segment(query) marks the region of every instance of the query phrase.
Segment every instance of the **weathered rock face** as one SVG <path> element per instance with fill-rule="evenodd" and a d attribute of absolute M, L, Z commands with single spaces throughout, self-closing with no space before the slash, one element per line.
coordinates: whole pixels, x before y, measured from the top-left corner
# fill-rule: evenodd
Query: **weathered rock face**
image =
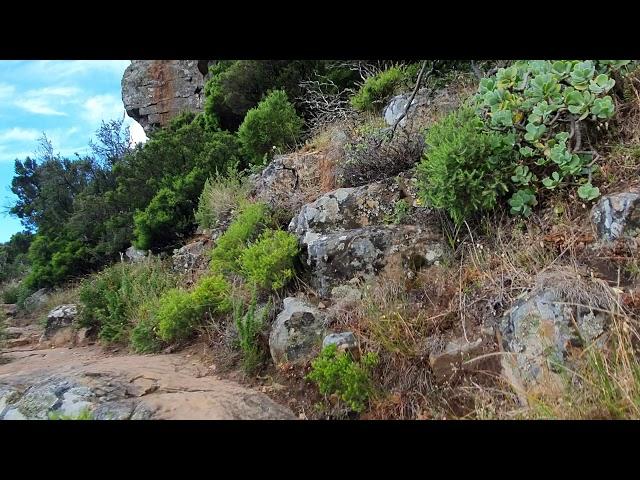
<path fill-rule="evenodd" d="M 315 201 L 302 207 L 299 214 L 293 218 L 289 226 L 289 230 L 299 236 L 304 243 L 308 243 L 320 234 L 330 232 L 343 231 L 373 225 L 384 224 L 386 218 L 393 213 L 395 203 L 405 195 L 394 179 L 385 181 L 354 188 L 340 188 L 323 195 Z"/>
<path fill-rule="evenodd" d="M 504 349 L 516 355 L 504 357 L 502 364 L 508 378 L 515 379 L 523 386 L 534 385 L 553 378 L 564 364 L 569 347 L 591 343 L 604 333 L 608 316 L 599 309 L 606 309 L 596 288 L 582 290 L 583 298 L 575 298 L 570 294 L 572 286 L 555 284 L 551 281 L 540 286 L 521 298 L 505 315 L 498 327 L 502 335 Z M 575 292 L 588 283 L 576 279 Z M 574 323 L 574 318 L 578 328 L 577 332 Z"/>
<path fill-rule="evenodd" d="M 201 266 L 201 264 L 206 263 L 205 252 L 205 244 L 204 240 L 198 240 L 184 246 L 179 249 L 175 249 L 172 256 L 173 268 L 176 271 L 186 273 Z"/>
<path fill-rule="evenodd" d="M 46 288 L 42 288 L 31 295 L 25 299 L 24 304 L 25 310 L 30 311 L 34 310 L 42 306 L 47 301 L 48 295 L 48 291 Z"/>
<path fill-rule="evenodd" d="M 147 252 L 140 250 L 133 246 L 129 246 L 125 251 L 125 255 L 129 261 L 136 263 L 142 262 L 146 258 Z"/>
<path fill-rule="evenodd" d="M 482 338 L 479 338 L 472 342 L 467 342 L 466 338 L 457 338 L 447 343 L 443 351 L 430 353 L 429 359 L 430 365 L 435 376 L 439 380 L 446 380 L 450 378 L 457 372 L 471 369 L 471 367 L 467 367 L 464 362 L 470 361 L 482 352 Z"/>
<path fill-rule="evenodd" d="M 128 115 L 139 123 L 148 134 L 156 128 L 165 126 L 169 120 L 183 111 L 198 112 L 203 110 L 205 78 L 209 64 L 209 60 L 133 60 L 124 73 L 121 84 L 123 102 Z"/>
<path fill-rule="evenodd" d="M 66 327 L 70 327 L 78 312 L 77 309 L 77 305 L 73 304 L 69 304 L 67 305 L 61 305 L 50 311 L 47 317 L 47 321 L 43 336 L 44 339 L 50 339 L 60 330 Z"/>
<path fill-rule="evenodd" d="M 320 296 L 327 296 L 332 287 L 357 279 L 364 279 L 376 275 L 384 269 L 395 269 L 408 275 L 421 268 L 437 263 L 444 254 L 445 248 L 442 237 L 429 228 L 403 225 L 389 225 L 367 227 L 323 235 L 307 236 L 307 262 L 312 268 L 312 284 Z"/>
<path fill-rule="evenodd" d="M 612 242 L 627 237 L 637 238 L 640 233 L 640 191 L 630 191 L 609 195 L 603 196 L 592 209 L 591 215 L 591 219 L 597 233 L 599 240 L 603 242 Z"/>
<path fill-rule="evenodd" d="M 313 306 L 297 298 L 289 297 L 284 299 L 284 309 L 277 317 L 272 327 L 269 340 L 269 344 L 271 355 L 276 365 L 286 362 L 295 362 L 307 360 L 321 344 L 325 331 L 325 314 Z"/>
<path fill-rule="evenodd" d="M 388 125 L 392 126 L 404 112 L 407 106 L 411 93 L 404 94 L 398 95 L 391 99 L 383 111 L 384 120 Z M 407 121 L 407 117 L 411 116 L 419 106 L 426 105 L 428 101 L 428 96 L 424 90 L 423 90 L 416 95 L 416 96 L 413 100 L 407 115 L 400 121 L 399 125 L 404 126 Z"/>
<path fill-rule="evenodd" d="M 351 332 L 344 332 L 340 333 L 332 333 L 326 336 L 323 341 L 322 346 L 323 349 L 330 345 L 336 345 L 337 350 L 340 352 L 344 352 L 348 351 L 353 355 L 357 353 L 358 349 L 358 344 L 355 335 Z"/>

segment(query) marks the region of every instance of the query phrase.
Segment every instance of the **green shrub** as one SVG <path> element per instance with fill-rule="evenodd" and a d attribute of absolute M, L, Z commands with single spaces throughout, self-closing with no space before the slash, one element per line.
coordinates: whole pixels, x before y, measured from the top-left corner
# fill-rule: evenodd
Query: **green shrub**
<path fill-rule="evenodd" d="M 538 198 L 548 190 L 577 186 L 578 196 L 587 202 L 599 197 L 599 190 L 591 184 L 591 175 L 597 171 L 597 166 L 594 162 L 594 152 L 588 142 L 588 132 L 594 126 L 603 126 L 615 114 L 615 101 L 611 95 L 615 83 L 614 76 L 624 75 L 631 66 L 630 61 L 599 61 L 561 60 L 557 61 L 519 61 L 506 68 L 501 68 L 494 76 L 482 79 L 475 99 L 478 105 L 478 112 L 489 128 L 516 136 L 516 146 L 521 156 L 521 162 L 512 166 L 509 190 L 513 193 L 509 202 L 513 214 L 530 215 L 532 206 L 538 204 Z"/>
<path fill-rule="evenodd" d="M 262 234 L 255 243 L 246 248 L 242 253 L 240 260 L 242 273 L 250 283 L 267 290 L 277 290 L 284 287 L 294 275 L 294 261 L 298 253 L 298 241 L 295 236 L 285 231 L 268 229 Z"/>
<path fill-rule="evenodd" d="M 248 196 L 250 185 L 235 169 L 229 169 L 225 176 L 218 173 L 214 176 L 207 179 L 199 199 L 198 207 L 195 213 L 195 219 L 199 226 L 204 229 L 212 228 L 227 217 L 229 213 L 238 208 L 241 202 Z"/>
<path fill-rule="evenodd" d="M 90 277 L 84 281 L 80 289 L 81 310 L 78 321 L 80 327 L 94 327 L 98 329 L 99 338 L 106 343 L 125 342 L 129 340 L 129 333 L 139 309 L 142 304 L 159 298 L 166 290 L 175 286 L 175 278 L 162 264 L 159 260 L 154 258 L 135 264 L 120 263 L 106 269 Z"/>
<path fill-rule="evenodd" d="M 219 313 L 225 313 L 231 309 L 230 296 L 230 292 L 231 288 L 229 283 L 221 274 L 216 274 L 211 276 L 201 279 L 197 284 L 191 295 L 192 302 L 197 309 L 202 312 L 209 310 L 212 314 Z"/>
<path fill-rule="evenodd" d="M 365 409 L 368 401 L 373 392 L 371 376 L 371 368 L 377 364 L 378 358 L 375 353 L 369 352 L 358 363 L 353 360 L 349 353 L 343 352 L 338 354 L 336 344 L 325 347 L 317 359 L 312 362 L 312 370 L 306 377 L 317 384 L 321 394 L 326 395 L 336 394 L 343 401 L 354 411 L 360 413 Z"/>
<path fill-rule="evenodd" d="M 294 107 L 289 101 L 286 93 L 282 90 L 276 90 L 271 93 L 254 108 L 248 111 L 238 130 L 238 137 L 244 148 L 254 164 L 261 164 L 268 155 L 272 154 L 274 149 L 281 149 L 293 145 L 301 132 L 304 122 L 297 114 Z"/>
<path fill-rule="evenodd" d="M 351 102 L 352 106 L 357 110 L 362 111 L 374 111 L 379 110 L 382 106 L 396 91 L 397 87 L 401 85 L 405 79 L 405 71 L 401 68 L 393 67 L 368 78 L 366 80 L 357 93 L 352 97 Z"/>
<path fill-rule="evenodd" d="M 131 331 L 130 338 L 130 345 L 133 351 L 137 353 L 153 353 L 158 351 L 162 348 L 163 343 L 158 336 L 158 319 L 156 315 L 159 303 L 159 299 L 144 302 L 138 309 L 135 319 L 135 325 Z"/>
<path fill-rule="evenodd" d="M 85 407 L 76 414 L 74 415 L 65 415 L 59 412 L 48 412 L 48 420 L 94 420 L 93 414 L 89 408 Z"/>
<path fill-rule="evenodd" d="M 173 289 L 166 292 L 160 300 L 156 314 L 157 320 L 157 329 L 158 337 L 162 340 L 169 343 L 183 341 L 189 338 L 200 319 L 200 312 L 193 303 L 189 292 L 178 289 Z"/>
<path fill-rule="evenodd" d="M 248 309 L 244 312 L 244 303 L 242 300 L 234 299 L 233 312 L 234 322 L 238 330 L 239 344 L 241 350 L 243 354 L 243 367 L 248 374 L 254 372 L 264 359 L 264 353 L 259 343 L 259 337 L 264 326 L 271 306 L 270 301 L 267 305 L 256 311 L 256 296 L 254 295 Z"/>
<path fill-rule="evenodd" d="M 417 170 L 421 196 L 434 207 L 445 209 L 457 224 L 479 211 L 493 209 L 497 204 L 499 199 L 508 192 L 508 181 L 517 157 L 514 151 L 515 135 L 485 130 L 483 123 L 472 108 L 465 107 L 453 112 L 430 128 L 426 136 L 427 150 Z"/>
<path fill-rule="evenodd" d="M 17 304 L 18 302 L 20 290 L 20 284 L 16 283 L 13 283 L 3 286 L 1 296 L 3 303 L 10 304 Z"/>
<path fill-rule="evenodd" d="M 211 253 L 211 267 L 214 272 L 240 272 L 239 258 L 247 243 L 257 236 L 262 228 L 268 221 L 267 208 L 265 204 L 259 203 L 247 203 L 242 206 L 240 212 L 234 221 L 230 225 L 223 235 L 218 239 L 215 247 Z"/>
<path fill-rule="evenodd" d="M 230 285 L 222 275 L 214 275 L 200 280 L 192 292 L 176 289 L 168 290 L 160 299 L 155 317 L 157 336 L 162 340 L 169 343 L 187 340 L 201 323 L 207 310 L 210 314 L 226 313 L 231 309 L 230 292 Z"/>

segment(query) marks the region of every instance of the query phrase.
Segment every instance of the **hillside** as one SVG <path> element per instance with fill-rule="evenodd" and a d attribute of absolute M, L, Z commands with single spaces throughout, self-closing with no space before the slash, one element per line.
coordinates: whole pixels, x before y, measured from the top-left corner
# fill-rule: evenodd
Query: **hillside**
<path fill-rule="evenodd" d="M 122 81 L 123 106 L 150 136 L 146 144 L 132 147 L 122 121 L 103 122 L 90 156 L 72 159 L 56 154 L 52 144 L 41 144 L 41 158 L 17 160 L 12 188 L 18 199 L 11 211 L 26 228 L 0 247 L 4 344 L 0 372 L 0 418 L 197 418 L 446 419 L 637 418 L 640 413 L 638 326 L 640 311 L 640 176 L 640 68 L 636 61 L 604 60 L 453 62 L 179 60 L 132 62 Z"/>

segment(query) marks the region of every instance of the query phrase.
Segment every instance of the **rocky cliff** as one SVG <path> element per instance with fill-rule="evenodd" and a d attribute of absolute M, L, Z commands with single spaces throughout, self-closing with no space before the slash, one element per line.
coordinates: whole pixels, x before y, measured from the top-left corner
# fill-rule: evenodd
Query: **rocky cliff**
<path fill-rule="evenodd" d="M 139 123 L 148 134 L 156 128 L 164 126 L 171 118 L 184 111 L 201 111 L 204 103 L 204 85 L 211 60 L 133 60 L 124 73 L 122 80 L 122 99 L 128 115 Z"/>

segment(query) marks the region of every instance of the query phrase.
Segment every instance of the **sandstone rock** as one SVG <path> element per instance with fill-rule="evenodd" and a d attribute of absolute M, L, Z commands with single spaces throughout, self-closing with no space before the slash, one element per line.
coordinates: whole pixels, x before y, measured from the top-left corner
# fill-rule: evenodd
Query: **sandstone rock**
<path fill-rule="evenodd" d="M 183 111 L 196 112 L 202 111 L 204 98 L 204 84 L 209 61 L 201 60 L 133 60 L 124 73 L 121 84 L 122 88 L 122 98 L 127 114 L 141 125 L 147 134 L 159 127 L 163 127 L 175 116 Z"/>
<path fill-rule="evenodd" d="M 469 369 L 471 368 L 462 364 L 478 355 L 482 350 L 482 337 L 472 342 L 468 342 L 463 338 L 457 338 L 448 343 L 443 351 L 430 354 L 429 361 L 431 368 L 436 378 L 441 381 L 449 379 L 457 372 Z"/>
<path fill-rule="evenodd" d="M 356 279 L 366 279 L 378 274 L 381 270 L 394 271 L 399 275 L 409 275 L 421 268 L 437 263 L 445 253 L 444 239 L 430 228 L 402 225 L 386 225 L 388 226 L 367 227 L 321 235 L 317 234 L 311 235 L 307 232 L 303 241 L 307 248 L 307 262 L 312 268 L 312 285 L 322 297 L 327 296 L 332 287 Z"/>
<path fill-rule="evenodd" d="M 131 262 L 136 263 L 142 262 L 146 258 L 147 252 L 140 250 L 133 246 L 129 246 L 125 251 L 125 255 Z"/>
<path fill-rule="evenodd" d="M 54 334 L 65 327 L 71 326 L 78 312 L 77 309 L 77 305 L 73 304 L 69 304 L 65 305 L 61 305 L 51 310 L 47 316 L 47 321 L 43 335 L 43 340 L 47 340 L 53 338 Z"/>
<path fill-rule="evenodd" d="M 269 337 L 269 344 L 271 355 L 276 365 L 286 362 L 295 362 L 307 360 L 321 344 L 325 331 L 325 314 L 305 301 L 292 297 L 284 298 L 284 308 L 276 318 Z"/>
<path fill-rule="evenodd" d="M 46 288 L 42 288 L 26 298 L 24 302 L 25 310 L 32 311 L 44 305 L 48 298 L 48 291 Z"/>
<path fill-rule="evenodd" d="M 344 332 L 340 333 L 332 333 L 326 336 L 323 341 L 322 346 L 323 349 L 330 345 L 336 345 L 337 350 L 341 352 L 345 352 L 347 351 L 353 354 L 357 354 L 358 350 L 358 344 L 355 335 L 351 332 Z"/>
<path fill-rule="evenodd" d="M 612 242 L 625 237 L 637 237 L 640 233 L 640 192 L 636 191 L 631 191 L 603 196 L 592 209 L 591 218 L 599 239 L 604 242 Z"/>

